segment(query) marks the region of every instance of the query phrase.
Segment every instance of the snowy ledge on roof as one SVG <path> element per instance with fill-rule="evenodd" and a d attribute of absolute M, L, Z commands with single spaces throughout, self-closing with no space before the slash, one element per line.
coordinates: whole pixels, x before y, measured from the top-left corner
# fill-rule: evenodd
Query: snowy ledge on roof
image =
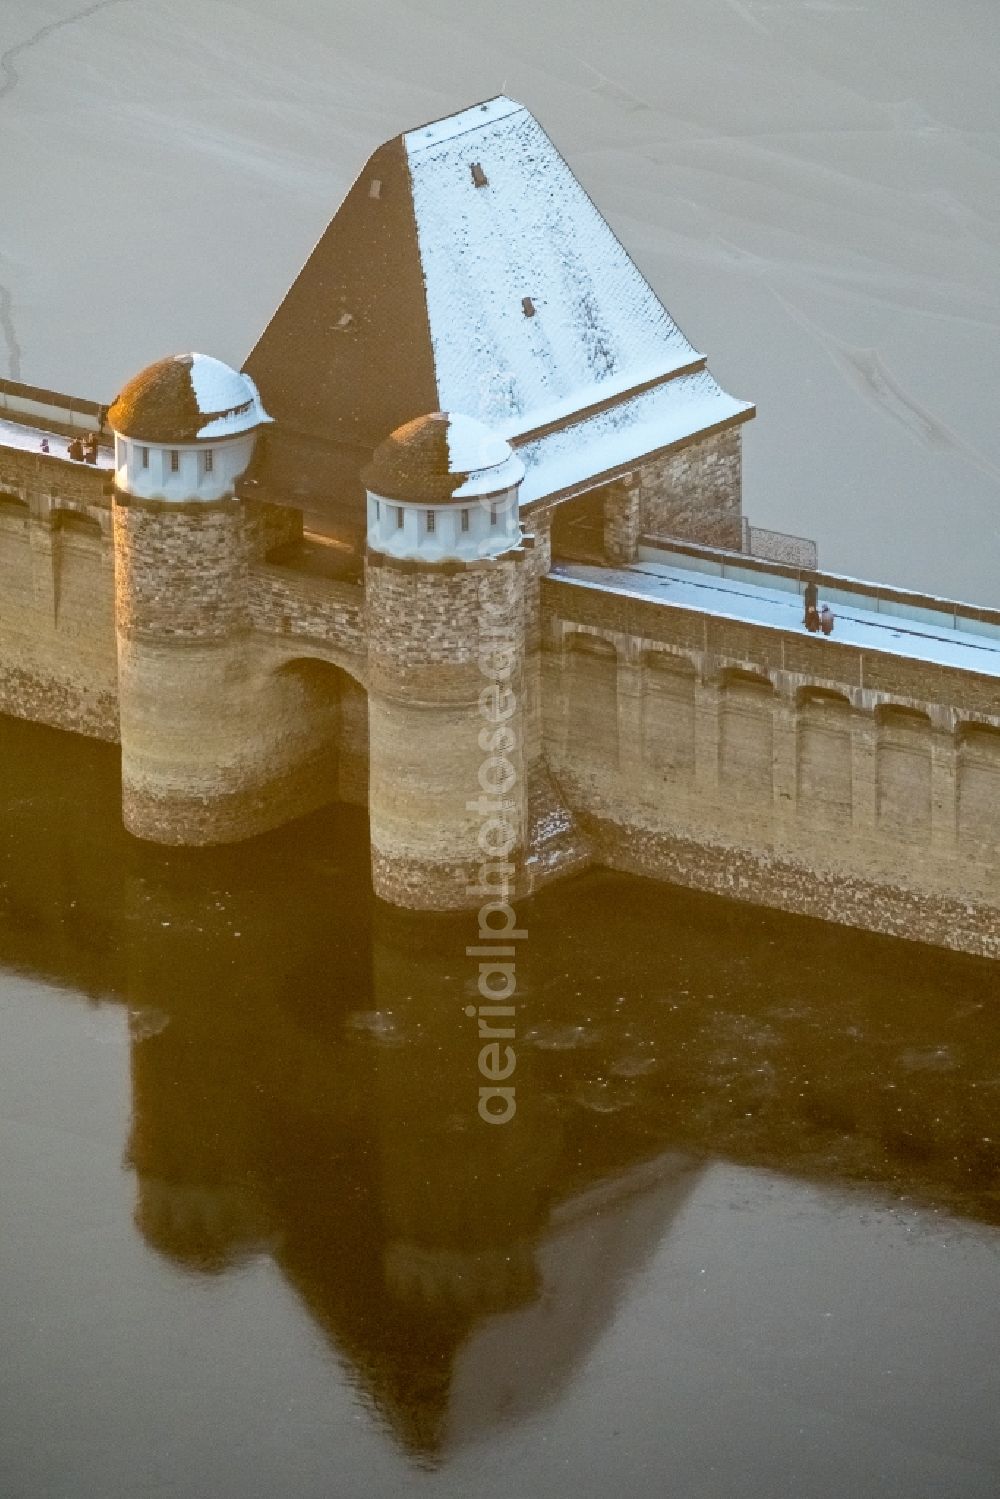
<path fill-rule="evenodd" d="M 648 562 L 638 567 L 614 569 L 571 563 L 554 564 L 550 577 L 596 590 L 632 594 L 669 607 L 692 609 L 719 617 L 772 629 L 791 630 L 823 645 L 826 638 L 805 632 L 801 598 L 796 594 L 764 588 L 742 580 L 732 580 Z M 833 642 L 1000 678 L 1000 639 L 985 637 L 970 639 L 970 633 L 913 619 L 838 605 L 835 615 Z"/>
<path fill-rule="evenodd" d="M 452 138 L 475 128 L 492 123 L 508 115 L 524 111 L 524 107 L 508 97 L 501 95 L 480 103 L 449 117 L 432 122 L 405 133 L 404 142 L 408 155 Z"/>
<path fill-rule="evenodd" d="M 459 413 L 449 413 L 446 437 L 448 448 L 450 474 L 471 473 L 503 464 L 511 457 L 511 449 L 505 438 L 476 419 Z"/>
<path fill-rule="evenodd" d="M 629 466 L 655 452 L 692 437 L 698 433 L 753 412 L 752 404 L 729 396 L 706 370 L 678 377 L 575 424 L 521 445 L 517 450 L 527 469 L 521 492 L 522 505 L 588 482 L 597 483 L 603 476 Z"/>
<path fill-rule="evenodd" d="M 468 478 L 453 492 L 452 499 L 495 495 L 514 488 L 524 477 L 524 465 L 516 454 L 511 453 L 504 463 L 470 473 Z"/>
<path fill-rule="evenodd" d="M 535 407 L 527 414 L 499 421 L 495 428 L 510 440 L 528 435 L 537 429 L 552 425 L 633 392 L 642 387 L 665 382 L 694 364 L 701 365 L 705 357 L 696 353 L 692 359 L 679 349 L 676 355 L 667 359 L 660 358 L 636 364 L 618 375 L 578 387 L 567 396 L 550 404 Z"/>
<path fill-rule="evenodd" d="M 194 353 L 190 356 L 176 356 L 180 362 L 190 357 L 189 371 L 192 391 L 200 413 L 211 418 L 197 433 L 198 438 L 219 438 L 238 435 L 271 419 L 263 409 L 256 386 L 251 378 L 212 356 Z"/>

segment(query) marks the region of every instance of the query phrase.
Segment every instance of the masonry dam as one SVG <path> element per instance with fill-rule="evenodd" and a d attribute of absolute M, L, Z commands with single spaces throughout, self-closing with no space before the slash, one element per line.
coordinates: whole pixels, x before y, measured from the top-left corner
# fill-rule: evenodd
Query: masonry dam
<path fill-rule="evenodd" d="M 514 842 L 503 850 L 514 897 L 595 864 L 974 954 L 1000 958 L 1000 612 L 823 573 L 788 538 L 757 547 L 741 506 L 741 439 L 754 408 L 726 395 L 672 322 L 528 113 L 502 99 L 401 137 L 376 151 L 240 373 L 202 355 L 174 356 L 142 371 L 109 407 L 0 381 L 0 712 L 121 744 L 123 820 L 139 839 L 191 846 L 248 839 L 337 799 L 368 806 L 375 894 L 394 905 L 431 912 L 482 905 L 484 751 L 500 742 L 512 774 L 500 790 Z M 803 629 L 803 591 L 811 578 L 837 615 L 831 638 Z M 580 250 L 567 270 L 532 229 L 532 193 L 544 190 L 546 231 Z M 534 290 L 487 323 L 480 312 L 493 256 L 501 264 L 486 302 L 501 308 L 510 284 Z M 377 215 L 389 250 L 381 261 L 358 253 Z M 480 291 L 459 296 L 471 256 Z M 322 297 L 331 317 L 318 331 L 315 309 Z M 89 433 L 89 462 L 73 443 Z"/>
<path fill-rule="evenodd" d="M 515 695 L 522 774 L 510 792 L 524 837 L 514 856 L 519 894 L 594 862 L 751 901 L 986 955 L 1000 956 L 1000 613 L 817 574 L 838 615 L 830 640 L 803 631 L 800 569 L 647 530 L 639 487 L 625 483 L 523 516 L 520 544 L 501 557 L 452 570 L 369 561 L 361 580 L 344 578 L 342 550 L 300 530 L 300 517 L 246 495 L 204 507 L 131 506 L 116 490 L 110 449 L 91 467 L 69 460 L 52 428 L 48 455 L 37 451 L 32 429 L 7 420 L 0 428 L 0 707 L 5 713 L 122 744 L 125 821 L 141 838 L 191 844 L 247 838 L 335 799 L 370 805 L 376 892 L 393 903 L 433 910 L 471 904 L 479 827 L 465 805 L 480 792 L 478 623 L 482 577 L 502 602 L 518 643 Z M 621 546 L 621 513 L 635 509 L 635 546 Z"/>

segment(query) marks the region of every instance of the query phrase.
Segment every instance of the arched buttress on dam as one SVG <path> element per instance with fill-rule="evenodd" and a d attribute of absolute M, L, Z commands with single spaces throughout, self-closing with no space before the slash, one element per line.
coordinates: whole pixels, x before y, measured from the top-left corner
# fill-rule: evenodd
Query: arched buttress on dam
<path fill-rule="evenodd" d="M 967 723 L 959 731 L 957 749 L 958 771 L 958 837 L 961 845 L 993 860 L 1000 841 L 1000 729 L 983 724 Z"/>

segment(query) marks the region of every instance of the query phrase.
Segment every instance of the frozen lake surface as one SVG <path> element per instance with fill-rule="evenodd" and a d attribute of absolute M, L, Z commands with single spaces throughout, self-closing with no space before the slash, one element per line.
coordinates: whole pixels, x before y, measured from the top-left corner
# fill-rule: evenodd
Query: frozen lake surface
<path fill-rule="evenodd" d="M 5 0 L 0 16 L 0 373 L 106 401 L 138 367 L 168 352 L 197 348 L 240 364 L 370 152 L 389 136 L 503 90 L 532 108 L 726 390 L 758 404 L 759 416 L 746 433 L 746 509 L 754 523 L 817 537 L 825 567 L 995 604 L 1000 502 L 1000 428 L 995 415 L 1000 372 L 1000 107 L 995 83 L 1000 44 L 1000 12 L 985 0 L 702 0 L 540 6 L 515 0 L 501 9 L 449 1 L 222 0 Z"/>

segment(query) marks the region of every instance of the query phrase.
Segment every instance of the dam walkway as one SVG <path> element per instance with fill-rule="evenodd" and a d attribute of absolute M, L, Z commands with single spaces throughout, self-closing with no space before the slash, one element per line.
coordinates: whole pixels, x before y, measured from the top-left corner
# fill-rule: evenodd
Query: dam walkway
<path fill-rule="evenodd" d="M 636 563 L 616 567 L 575 561 L 554 561 L 552 575 L 594 588 L 632 596 L 753 625 L 807 633 L 803 623 L 803 592 L 808 575 L 789 568 L 777 568 L 707 548 L 645 543 L 640 546 Z M 818 572 L 820 600 L 829 604 L 835 615 L 833 642 L 898 656 L 1000 678 L 1000 612 Z M 823 636 L 810 637 L 825 643 Z"/>

